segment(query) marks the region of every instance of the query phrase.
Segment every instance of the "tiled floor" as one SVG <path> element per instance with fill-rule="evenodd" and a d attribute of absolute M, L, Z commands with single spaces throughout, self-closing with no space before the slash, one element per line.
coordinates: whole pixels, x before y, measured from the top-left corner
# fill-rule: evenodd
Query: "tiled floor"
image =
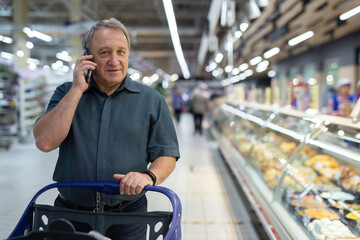
<path fill-rule="evenodd" d="M 192 115 L 184 114 L 181 119 L 180 123 L 176 126 L 180 145 L 181 157 L 174 172 L 166 181 L 163 186 L 173 189 L 180 197 L 183 209 L 182 226 L 182 239 L 186 240 L 191 239 L 202 240 L 215 239 L 219 240 L 246 239 L 259 239 L 252 227 L 247 211 L 232 182 L 217 149 L 216 143 L 205 136 L 193 135 L 193 128 Z M 42 187 L 52 182 L 51 177 L 56 162 L 57 152 L 43 153 L 37 150 L 33 144 L 16 144 L 8 151 L 0 150 L 0 239 L 6 238 L 14 227 L 32 196 Z M 171 210 L 170 202 L 164 197 L 155 193 L 148 193 L 149 203 L 149 210 Z M 53 190 L 38 200 L 43 203 L 51 204 L 57 193 Z"/>

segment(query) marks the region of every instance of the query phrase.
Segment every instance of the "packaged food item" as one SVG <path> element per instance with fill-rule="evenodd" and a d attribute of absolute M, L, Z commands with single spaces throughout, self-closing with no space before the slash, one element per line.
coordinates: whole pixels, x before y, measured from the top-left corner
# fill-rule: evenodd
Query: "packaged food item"
<path fill-rule="evenodd" d="M 342 205 L 338 203 L 334 203 L 336 204 L 332 204 L 332 207 L 340 209 L 346 209 L 350 208 L 354 210 L 359 210 L 360 208 L 360 204 L 354 203 L 345 203 L 345 206 Z"/>
<path fill-rule="evenodd" d="M 319 195 L 323 198 L 325 198 L 334 200 L 339 201 L 337 200 L 348 201 L 353 201 L 355 198 L 356 197 L 352 194 L 341 191 L 335 191 L 331 192 L 323 192 Z"/>
<path fill-rule="evenodd" d="M 340 218 L 338 214 L 332 210 L 323 208 L 309 208 L 307 209 L 306 209 L 299 211 L 299 215 L 304 216 L 305 214 L 310 216 L 309 217 L 312 219 L 321 219 L 325 218 L 333 220 L 339 219 Z"/>
<path fill-rule="evenodd" d="M 317 199 L 313 197 L 314 198 L 302 198 L 300 202 L 299 207 L 304 208 L 327 208 L 328 206 L 324 201 L 318 200 Z M 298 206 L 298 201 L 296 198 L 289 203 L 293 206 Z"/>
<path fill-rule="evenodd" d="M 322 220 L 314 220 L 310 223 L 307 226 L 308 229 L 317 240 L 331 239 L 350 238 L 352 239 L 356 237 L 351 231 L 345 224 L 338 220 L 320 219 Z"/>

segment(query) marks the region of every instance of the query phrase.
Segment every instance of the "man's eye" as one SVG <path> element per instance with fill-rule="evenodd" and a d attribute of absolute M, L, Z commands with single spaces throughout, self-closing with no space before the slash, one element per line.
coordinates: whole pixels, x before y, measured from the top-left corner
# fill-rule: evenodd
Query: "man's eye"
<path fill-rule="evenodd" d="M 100 55 L 104 55 L 108 53 L 108 51 L 104 51 L 100 52 Z"/>

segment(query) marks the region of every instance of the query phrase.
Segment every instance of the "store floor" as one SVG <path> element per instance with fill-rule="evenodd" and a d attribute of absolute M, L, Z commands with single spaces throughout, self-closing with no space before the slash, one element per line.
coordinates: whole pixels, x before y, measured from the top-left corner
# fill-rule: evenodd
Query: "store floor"
<path fill-rule="evenodd" d="M 212 239 L 223 240 L 242 239 L 259 239 L 254 229 L 246 208 L 238 193 L 218 152 L 216 143 L 204 135 L 194 135 L 192 116 L 188 114 L 182 114 L 180 124 L 176 124 L 180 147 L 181 155 L 176 169 L 172 174 L 162 185 L 175 191 L 180 197 L 183 209 L 182 224 L 182 239 L 186 240 L 191 239 L 203 240 Z M 29 201 L 37 190 L 50 183 L 57 156 L 57 150 L 49 153 L 43 153 L 36 149 L 34 143 L 29 144 L 16 144 L 8 151 L 0 149 L 0 239 L 5 239 L 12 231 Z M 167 198 L 157 193 L 148 193 L 149 210 L 171 210 L 171 205 Z M 57 194 L 56 190 L 52 190 L 39 198 L 38 202 L 51 205 Z"/>

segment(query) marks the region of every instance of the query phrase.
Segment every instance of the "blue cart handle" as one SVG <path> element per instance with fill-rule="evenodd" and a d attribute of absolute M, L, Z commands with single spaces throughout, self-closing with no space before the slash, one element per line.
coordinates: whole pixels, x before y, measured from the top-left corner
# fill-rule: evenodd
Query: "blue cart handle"
<path fill-rule="evenodd" d="M 27 207 L 15 228 L 9 237 L 10 238 L 19 236 L 23 236 L 26 229 L 31 227 L 31 216 L 29 216 L 30 212 L 32 213 L 32 210 L 35 204 L 37 198 L 44 192 L 54 188 L 67 187 L 83 187 L 91 189 L 98 192 L 109 194 L 120 194 L 120 181 L 90 181 L 88 182 L 61 182 L 50 184 L 44 187 L 36 193 L 30 202 Z M 166 236 L 181 236 L 181 219 L 182 209 L 180 200 L 178 196 L 171 190 L 167 188 L 158 186 L 145 186 L 143 190 L 158 192 L 163 194 L 167 196 L 171 202 L 173 209 L 172 223 L 164 240 L 171 239 Z"/>

